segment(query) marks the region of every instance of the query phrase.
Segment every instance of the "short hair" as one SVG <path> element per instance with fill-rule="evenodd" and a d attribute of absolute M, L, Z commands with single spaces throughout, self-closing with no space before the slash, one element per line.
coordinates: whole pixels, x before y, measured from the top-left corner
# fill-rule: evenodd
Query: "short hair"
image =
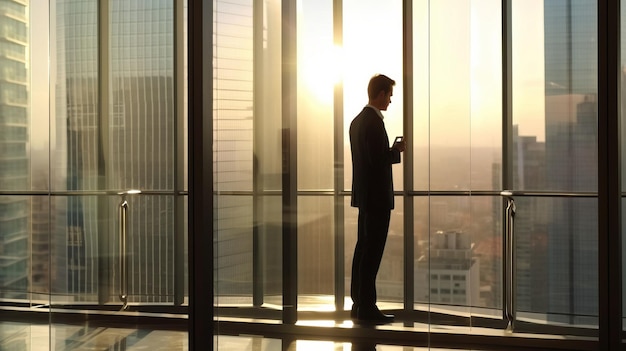
<path fill-rule="evenodd" d="M 394 80 L 384 75 L 380 74 L 375 74 L 370 80 L 368 86 L 368 96 L 370 100 L 375 99 L 379 94 L 382 90 L 386 94 L 390 92 L 395 84 Z"/>

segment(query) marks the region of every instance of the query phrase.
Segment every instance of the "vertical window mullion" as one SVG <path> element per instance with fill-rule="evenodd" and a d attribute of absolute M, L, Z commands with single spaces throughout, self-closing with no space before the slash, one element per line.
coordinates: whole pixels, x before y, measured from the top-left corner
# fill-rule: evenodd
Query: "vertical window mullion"
<path fill-rule="evenodd" d="M 345 203 L 343 194 L 344 186 L 344 149 L 345 145 L 344 140 L 344 105 L 343 82 L 335 84 L 334 93 L 334 153 L 335 175 L 334 179 L 335 251 L 335 307 L 336 311 L 343 311 L 345 307 L 345 225 L 344 221 L 345 217 Z M 343 47 L 343 0 L 333 0 L 333 21 L 334 43 L 335 47 Z"/>
<path fill-rule="evenodd" d="M 298 243 L 297 239 L 298 227 L 297 218 L 298 212 L 297 197 L 297 100 L 297 7 L 296 2 L 289 0 L 282 0 L 282 89 L 281 98 L 283 107 L 282 112 L 282 210 L 283 217 L 282 222 L 283 268 L 283 324 L 294 324 L 297 320 L 297 306 L 298 266 L 297 253 Z"/>
<path fill-rule="evenodd" d="M 185 94 L 185 77 L 184 72 L 185 62 L 184 43 L 185 39 L 184 32 L 185 19 L 184 10 L 184 0 L 176 0 L 174 3 L 174 45 L 175 49 L 174 58 L 174 118 L 173 124 L 174 128 L 174 162 L 175 166 L 174 179 L 174 300 L 174 305 L 183 305 L 185 294 L 185 264 L 184 243 L 185 239 L 184 216 L 184 208 L 185 198 L 180 194 L 185 190 L 184 169 L 185 165 L 184 158 L 185 147 L 184 142 L 185 124 L 184 120 L 185 114 L 184 100 Z"/>
<path fill-rule="evenodd" d="M 620 1 L 599 0 L 598 7 L 598 120 L 598 231 L 599 323 L 599 350 L 621 350 L 623 324 L 622 317 L 622 267 L 621 186 L 620 182 L 621 172 L 620 137 L 621 128 L 620 103 L 621 94 L 620 89 L 621 72 L 620 65 Z"/>
<path fill-rule="evenodd" d="M 403 107 L 404 114 L 403 119 L 403 132 L 407 145 L 403 156 L 403 174 L 404 230 L 404 310 L 408 312 L 413 311 L 415 297 L 414 284 L 415 276 L 414 259 L 415 255 L 414 248 L 414 201 L 413 196 L 407 195 L 414 190 L 413 153 L 414 138 L 413 117 L 414 113 L 413 102 L 413 59 L 413 9 L 411 0 L 403 0 L 403 84 L 404 88 Z"/>
<path fill-rule="evenodd" d="M 189 236 L 188 240 L 189 294 L 189 350 L 214 350 L 214 278 L 214 211 L 216 207 L 214 203 L 213 190 L 214 179 L 213 166 L 213 60 L 208 58 L 214 57 L 213 38 L 213 0 L 188 1 L 188 73 L 189 158 Z"/>
<path fill-rule="evenodd" d="M 513 161 L 512 163 L 513 141 L 512 98 L 512 51 L 511 0 L 502 0 L 502 104 L 502 177 L 501 182 L 502 186 L 502 190 L 508 190 L 513 188 Z M 506 259 L 502 259 L 502 283 L 503 289 L 502 293 L 503 319 L 507 319 L 505 306 L 507 306 L 506 298 L 507 294 L 505 290 L 506 284 Z M 505 245 L 502 246 L 502 257 L 506 258 L 508 254 Z M 506 223 L 507 210 L 504 210 L 502 216 L 501 223 Z M 501 202 L 501 208 L 505 208 L 504 202 Z M 503 227 L 502 239 L 505 236 Z"/>
<path fill-rule="evenodd" d="M 109 104 L 111 100 L 110 91 L 110 51 L 111 47 L 110 38 L 110 0 L 99 0 L 97 13 L 98 25 L 98 120 L 97 126 L 99 134 L 97 138 L 98 147 L 97 154 L 98 183 L 97 190 L 108 190 L 108 183 L 110 167 L 108 167 L 109 115 Z M 100 305 L 108 302 L 110 294 L 110 271 L 111 263 L 108 253 L 113 245 L 106 234 L 109 233 L 109 219 L 113 212 L 109 210 L 110 204 L 108 196 L 99 196 L 97 200 L 98 204 L 98 232 L 102 235 L 98 235 L 98 298 Z"/>

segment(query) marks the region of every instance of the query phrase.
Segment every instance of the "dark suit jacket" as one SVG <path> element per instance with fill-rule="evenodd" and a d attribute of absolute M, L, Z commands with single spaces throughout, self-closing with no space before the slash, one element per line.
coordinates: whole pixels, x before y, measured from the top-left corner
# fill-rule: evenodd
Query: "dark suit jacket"
<path fill-rule="evenodd" d="M 375 210 L 390 210 L 394 208 L 393 184 L 392 175 L 392 164 L 400 162 L 400 152 L 394 149 L 390 149 L 388 136 L 383 121 L 372 107 L 365 107 L 352 121 L 349 132 L 352 156 L 353 175 L 351 205 L 360 209 Z"/>

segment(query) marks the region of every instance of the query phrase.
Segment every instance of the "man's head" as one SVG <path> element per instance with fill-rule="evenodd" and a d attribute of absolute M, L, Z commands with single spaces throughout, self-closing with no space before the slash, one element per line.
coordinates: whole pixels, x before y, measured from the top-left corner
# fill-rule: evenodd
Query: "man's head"
<path fill-rule="evenodd" d="M 391 102 L 391 97 L 393 94 L 393 86 L 395 85 L 395 81 L 390 78 L 386 76 L 381 74 L 377 74 L 370 79 L 368 86 L 368 90 L 369 104 L 376 107 L 380 110 L 386 110 L 388 106 Z"/>

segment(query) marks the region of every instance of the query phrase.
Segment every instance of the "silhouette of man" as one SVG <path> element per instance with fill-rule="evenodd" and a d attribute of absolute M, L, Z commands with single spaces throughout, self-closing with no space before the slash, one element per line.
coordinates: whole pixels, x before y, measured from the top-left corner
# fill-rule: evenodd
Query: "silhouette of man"
<path fill-rule="evenodd" d="M 353 176 L 351 206 L 358 208 L 358 236 L 352 263 L 351 297 L 353 301 L 351 317 L 355 322 L 380 324 L 393 321 L 394 316 L 383 314 L 376 305 L 376 291 L 375 282 L 381 261 L 388 233 L 391 211 L 394 207 L 392 172 L 392 165 L 401 161 L 401 152 L 405 151 L 406 141 L 400 141 L 390 146 L 381 111 L 386 111 L 391 101 L 395 81 L 384 75 L 375 75 L 370 80 L 368 86 L 368 103 L 351 123 L 349 131 L 353 168 Z"/>

